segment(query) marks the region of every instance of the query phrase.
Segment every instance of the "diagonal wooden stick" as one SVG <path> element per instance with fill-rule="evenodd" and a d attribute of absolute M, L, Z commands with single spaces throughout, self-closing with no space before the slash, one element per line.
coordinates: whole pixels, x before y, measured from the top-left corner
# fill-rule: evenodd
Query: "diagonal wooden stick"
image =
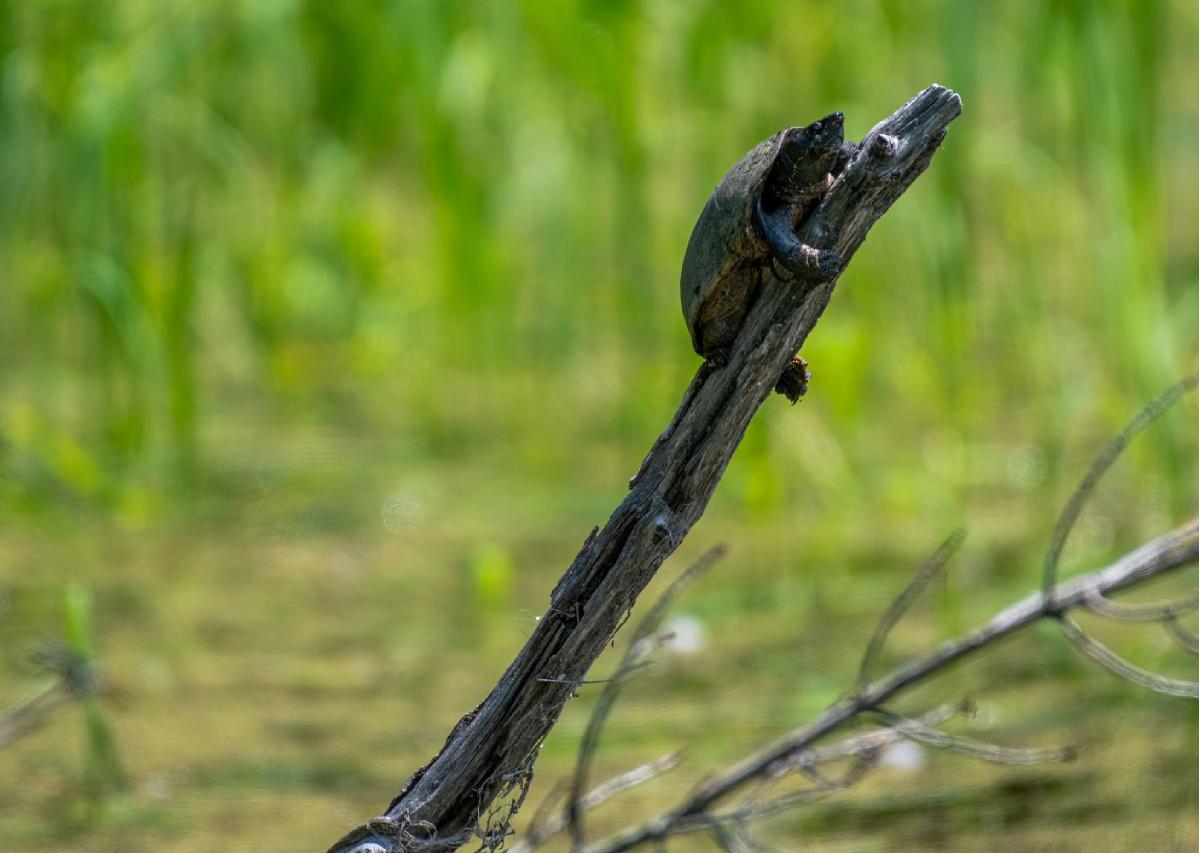
<path fill-rule="evenodd" d="M 486 848 L 498 848 L 506 831 L 507 817 L 489 824 L 484 820 L 489 805 L 508 792 L 525 791 L 539 747 L 577 686 L 633 607 L 637 597 L 703 513 L 749 423 L 829 303 L 836 280 L 811 287 L 770 278 L 746 320 L 722 370 L 699 370 L 673 419 L 647 455 L 626 496 L 603 527 L 593 531 L 551 595 L 550 606 L 530 638 L 484 701 L 455 725 L 442 749 L 427 765 L 413 774 L 383 815 L 352 830 L 333 845 L 336 851 L 450 851 L 478 833 Z M 949 125 L 962 109 L 958 94 L 933 84 L 875 127 L 863 140 L 860 150 L 797 234 L 808 245 L 837 248 L 844 265 L 851 259 L 872 226 L 928 166 Z"/>

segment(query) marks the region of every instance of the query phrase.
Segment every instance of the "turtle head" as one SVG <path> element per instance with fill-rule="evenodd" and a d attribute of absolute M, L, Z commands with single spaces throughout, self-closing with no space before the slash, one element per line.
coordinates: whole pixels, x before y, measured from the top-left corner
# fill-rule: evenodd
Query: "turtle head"
<path fill-rule="evenodd" d="M 801 200 L 825 189 L 829 175 L 837 163 L 843 144 L 843 114 L 835 112 L 804 127 L 791 128 L 786 132 L 767 182 L 767 190 L 781 201 Z"/>
<path fill-rule="evenodd" d="M 793 129 L 800 132 L 796 135 L 803 137 L 811 150 L 838 150 L 843 142 L 843 126 L 844 118 L 842 112 L 834 112 L 802 129 Z"/>

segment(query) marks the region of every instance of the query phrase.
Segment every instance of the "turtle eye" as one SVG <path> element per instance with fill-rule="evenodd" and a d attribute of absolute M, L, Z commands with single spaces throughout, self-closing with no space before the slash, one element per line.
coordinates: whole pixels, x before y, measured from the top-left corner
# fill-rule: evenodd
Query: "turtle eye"
<path fill-rule="evenodd" d="M 818 120 L 809 126 L 808 131 L 812 133 L 818 133 L 822 128 L 822 121 Z"/>

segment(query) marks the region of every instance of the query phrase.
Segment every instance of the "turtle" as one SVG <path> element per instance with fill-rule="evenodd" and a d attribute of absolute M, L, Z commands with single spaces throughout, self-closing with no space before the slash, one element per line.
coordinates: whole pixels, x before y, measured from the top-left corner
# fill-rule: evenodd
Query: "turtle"
<path fill-rule="evenodd" d="M 728 347 L 733 343 L 768 271 L 784 281 L 822 282 L 833 278 L 841 269 L 837 249 L 817 249 L 800 242 L 795 229 L 813 209 L 851 158 L 857 146 L 843 138 L 843 114 L 836 112 L 806 126 L 785 128 L 759 144 L 734 164 L 714 190 L 694 226 L 684 256 L 680 280 L 681 304 L 694 349 L 713 370 L 725 366 Z M 796 356 L 788 366 L 775 389 L 794 402 L 804 393 L 808 375 L 805 361 Z"/>

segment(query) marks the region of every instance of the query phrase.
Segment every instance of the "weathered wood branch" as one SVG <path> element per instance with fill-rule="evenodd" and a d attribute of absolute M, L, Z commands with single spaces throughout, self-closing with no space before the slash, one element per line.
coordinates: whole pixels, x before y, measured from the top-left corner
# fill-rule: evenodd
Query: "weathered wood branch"
<path fill-rule="evenodd" d="M 74 650 L 54 641 L 34 651 L 33 661 L 46 670 L 57 673 L 57 679 L 0 712 L 0 749 L 46 724 L 58 710 L 73 703 L 83 702 L 103 692 L 106 685 L 94 662 L 83 658 Z"/>
<path fill-rule="evenodd" d="M 340 851 L 449 851 L 479 833 L 493 848 L 499 841 L 486 839 L 484 812 L 498 796 L 527 785 L 535 754 L 566 703 L 665 559 L 675 550 L 704 511 L 750 421 L 827 306 L 837 280 L 811 286 L 769 278 L 731 349 L 726 367 L 719 370 L 699 369 L 672 421 L 647 454 L 629 492 L 602 529 L 595 528 L 551 594 L 550 605 L 531 637 L 485 700 L 454 727 L 441 751 L 408 781 L 383 815 L 350 831 L 332 847 Z M 873 225 L 925 169 L 962 105 L 957 93 L 934 84 L 917 95 L 863 138 L 860 150 L 797 234 L 807 245 L 836 248 L 847 264 Z"/>
<path fill-rule="evenodd" d="M 1060 620 L 1065 611 L 1089 605 L 1097 597 L 1106 597 L 1197 561 L 1200 538 L 1195 519 L 1139 547 L 1105 568 L 1058 583 L 1047 597 L 1041 590 L 1000 611 L 982 626 L 944 644 L 929 657 L 901 666 L 834 704 L 812 722 L 789 733 L 699 784 L 675 807 L 592 845 L 587 851 L 622 852 L 650 842 L 665 840 L 668 836 L 711 826 L 718 806 L 752 784 L 772 779 L 802 761 L 818 742 L 866 712 L 879 710 L 898 694 L 938 674 L 967 657 L 1041 620 Z M 1002 749 L 1009 757 L 976 754 L 997 762 L 1043 762 L 1048 754 L 1043 750 L 1015 751 Z M 1144 685 L 1140 676 L 1120 675 Z M 916 737 L 912 727 L 900 731 Z M 1165 691 L 1161 685 L 1150 685 L 1156 691 Z"/>

